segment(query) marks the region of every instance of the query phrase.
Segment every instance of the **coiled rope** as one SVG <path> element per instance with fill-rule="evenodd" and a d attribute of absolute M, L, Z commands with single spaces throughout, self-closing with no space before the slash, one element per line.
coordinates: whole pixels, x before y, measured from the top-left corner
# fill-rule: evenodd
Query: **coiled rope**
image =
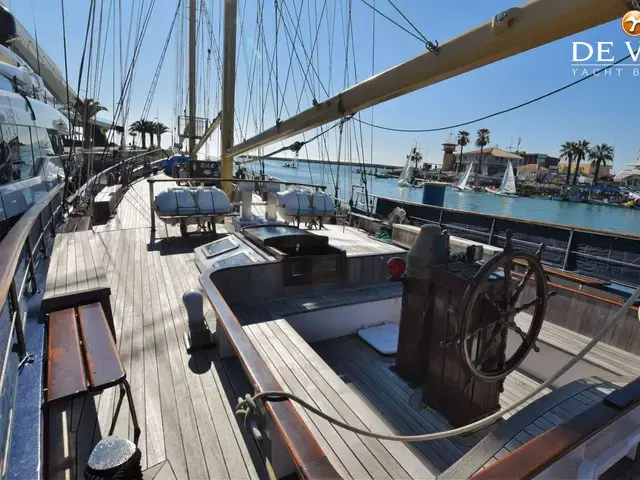
<path fill-rule="evenodd" d="M 462 427 L 440 432 L 407 436 L 382 434 L 358 428 L 336 419 L 328 415 L 291 392 L 269 391 L 259 393 L 252 396 L 248 394 L 240 400 L 236 408 L 236 414 L 244 419 L 245 424 L 250 416 L 256 412 L 258 402 L 276 402 L 288 400 L 293 401 L 322 418 L 335 425 L 355 433 L 368 437 L 384 440 L 404 442 L 416 442 L 436 440 L 469 433 L 489 425 L 500 419 L 504 415 L 510 412 L 532 399 L 559 378 L 582 359 L 604 336 L 621 318 L 640 297 L 640 286 L 582 350 L 547 380 L 525 397 L 509 406 L 485 418 Z"/>

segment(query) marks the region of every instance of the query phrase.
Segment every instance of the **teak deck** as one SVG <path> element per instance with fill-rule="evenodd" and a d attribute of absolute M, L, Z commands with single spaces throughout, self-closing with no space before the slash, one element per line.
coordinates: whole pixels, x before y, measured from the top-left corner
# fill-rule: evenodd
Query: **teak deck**
<path fill-rule="evenodd" d="M 94 227 L 96 269 L 103 266 L 110 295 L 120 357 L 130 383 L 142 430 L 139 442 L 144 470 L 156 466 L 155 471 L 168 471 L 178 479 L 229 478 L 237 479 L 267 477 L 264 461 L 252 439 L 239 424 L 234 414 L 236 392 L 247 386 L 242 370 L 234 359 L 221 361 L 214 349 L 188 356 L 183 341 L 187 318 L 181 297 L 188 288 L 199 288 L 199 274 L 193 259 L 193 248 L 211 237 L 181 239 L 178 227 L 158 228 L 156 244 L 150 244 L 150 226 L 148 186 L 143 180 L 127 191 L 114 216 L 104 225 Z M 299 388 L 302 384 L 289 373 L 294 369 L 307 368 L 305 389 L 312 389 L 314 398 L 351 419 L 376 429 L 414 433 L 446 428 L 444 421 L 434 411 L 414 406 L 418 396 L 395 382 L 387 364 L 378 362 L 370 349 L 355 337 L 331 340 L 314 345 L 292 344 L 290 338 L 272 330 L 273 323 L 247 326 L 252 335 L 261 334 L 271 339 L 260 347 L 278 353 L 269 360 L 287 366 L 280 373 L 288 386 Z M 314 423 L 326 446 L 328 455 L 334 455 L 342 473 L 356 477 L 375 477 L 432 476 L 454 463 L 480 439 L 475 436 L 427 443 L 412 447 L 384 445 L 338 431 L 316 419 Z M 82 477 L 82 470 L 93 447 L 108 430 L 117 396 L 117 388 L 52 405 L 46 439 L 46 476 L 53 479 Z M 342 242 L 352 256 L 362 254 L 373 244 L 378 250 L 368 252 L 391 254 L 401 249 L 376 242 L 353 230 L 331 225 L 328 230 L 332 243 Z M 507 379 L 501 402 L 509 404 L 531 391 L 538 383 L 517 373 Z M 125 401 L 114 434 L 133 438 L 133 428 Z M 354 405 L 378 403 L 387 407 L 377 419 L 352 409 Z M 67 248 L 66 262 L 85 259 L 83 243 L 72 251 Z M 172 186 L 168 184 L 156 184 L 156 190 Z M 345 457 L 339 451 L 351 447 Z M 172 237 L 170 242 L 163 238 L 167 233 Z"/>
<path fill-rule="evenodd" d="M 168 460 L 177 479 L 227 478 L 256 478 L 265 476 L 263 463 L 256 450 L 247 448 L 243 430 L 236 421 L 233 410 L 236 400 L 228 396 L 231 391 L 229 379 L 214 351 L 202 352 L 192 356 L 187 355 L 182 338 L 186 325 L 186 315 L 181 298 L 186 289 L 198 287 L 198 271 L 193 260 L 192 246 L 180 248 L 179 229 L 169 226 L 169 233 L 175 236 L 170 245 L 160 240 L 155 246 L 149 246 L 148 188 L 145 182 L 138 182 L 125 196 L 115 216 L 108 223 L 97 228 L 98 257 L 106 270 L 120 356 L 130 382 L 142 432 L 138 445 L 142 452 L 143 470 Z M 82 471 L 92 448 L 108 430 L 118 392 L 113 388 L 98 395 L 91 395 L 52 407 L 47 443 L 49 464 L 47 470 L 50 478 L 82 478 Z M 114 434 L 133 439 L 133 430 L 125 401 Z M 162 237 L 165 231 L 162 227 L 158 232 Z"/>

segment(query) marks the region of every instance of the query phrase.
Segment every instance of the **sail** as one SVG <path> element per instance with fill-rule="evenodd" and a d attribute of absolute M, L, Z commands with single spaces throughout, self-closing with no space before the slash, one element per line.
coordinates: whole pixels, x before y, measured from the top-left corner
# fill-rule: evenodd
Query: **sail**
<path fill-rule="evenodd" d="M 469 179 L 473 168 L 473 162 L 471 162 L 464 175 L 459 184 L 458 183 L 458 188 L 463 189 L 465 189 L 467 185 Z"/>
<path fill-rule="evenodd" d="M 401 186 L 405 186 L 409 183 L 413 169 L 410 165 L 411 160 L 411 156 L 408 156 L 404 167 L 400 174 L 397 184 Z"/>
<path fill-rule="evenodd" d="M 503 193 L 514 194 L 516 193 L 515 177 L 512 165 L 509 160 L 499 191 Z"/>

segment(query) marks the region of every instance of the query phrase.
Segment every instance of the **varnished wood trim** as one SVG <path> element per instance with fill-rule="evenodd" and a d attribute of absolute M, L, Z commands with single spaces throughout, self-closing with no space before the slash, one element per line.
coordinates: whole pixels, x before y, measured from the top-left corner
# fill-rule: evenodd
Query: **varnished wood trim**
<path fill-rule="evenodd" d="M 323 451 L 293 406 L 290 401 L 266 404 L 266 409 L 271 417 L 275 426 L 286 445 L 301 476 L 305 478 L 340 478 L 339 474 L 331 464 Z M 271 372 L 222 296 L 205 271 L 200 277 L 200 282 L 218 316 L 217 327 L 222 328 L 229 339 L 252 385 L 256 392 L 269 391 L 282 391 L 283 389 Z"/>
<path fill-rule="evenodd" d="M 549 286 L 555 288 L 589 298 L 597 301 L 616 306 L 620 306 L 624 305 L 624 302 L 606 298 L 586 292 L 562 285 L 551 282 L 547 282 Z M 512 271 L 512 275 L 520 277 L 524 277 L 524 274 L 518 272 Z M 638 311 L 639 307 L 635 306 L 631 306 L 630 310 Z M 536 276 L 532 276 L 531 280 Z M 554 275 L 554 272 L 549 274 Z"/>
<path fill-rule="evenodd" d="M 64 185 L 60 184 L 50 191 L 47 195 L 37 202 L 26 212 L 22 216 L 14 226 L 9 231 L 0 243 L 0 306 L 5 305 L 11 284 L 21 257 L 27 239 L 30 234 L 34 224 L 38 219 L 40 214 L 52 201 L 61 191 Z"/>
<path fill-rule="evenodd" d="M 583 412 L 563 424 L 557 426 L 540 435 L 516 450 L 470 478 L 476 480 L 501 479 L 529 479 L 542 472 L 553 463 L 577 447 L 640 404 L 640 379 L 636 379 L 631 383 L 611 394 Z M 619 399 L 627 400 L 625 405 L 621 408 Z M 617 406 L 610 402 L 615 399 Z"/>

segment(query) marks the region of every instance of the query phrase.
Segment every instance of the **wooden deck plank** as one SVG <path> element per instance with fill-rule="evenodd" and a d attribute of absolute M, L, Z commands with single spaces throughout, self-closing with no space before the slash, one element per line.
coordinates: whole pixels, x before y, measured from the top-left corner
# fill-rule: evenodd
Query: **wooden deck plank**
<path fill-rule="evenodd" d="M 88 276 L 90 277 L 88 270 L 88 263 L 92 265 L 92 257 L 90 251 L 86 251 L 82 241 L 76 243 L 75 255 L 76 255 L 75 261 L 77 274 L 77 286 L 78 290 L 85 290 L 89 288 Z M 89 259 L 85 259 L 88 255 Z"/>
<path fill-rule="evenodd" d="M 360 350 L 367 345 L 355 337 L 347 337 L 333 341 L 320 342 L 316 348 L 329 365 L 342 374 L 346 374 L 350 383 L 356 386 L 370 401 L 399 431 L 407 435 L 412 434 L 431 433 L 451 428 L 436 417 L 430 409 L 422 409 L 422 414 L 417 412 L 409 403 L 409 394 L 405 397 L 395 383 L 384 378 L 388 366 L 377 366 L 372 363 L 363 361 L 360 354 Z M 462 455 L 463 451 L 449 439 L 444 439 L 431 442 L 415 443 L 416 447 L 433 466 L 438 471 L 445 469 Z"/>
<path fill-rule="evenodd" d="M 56 277 L 53 294 L 64 293 L 66 286 L 66 280 L 67 259 L 69 235 L 58 234 L 54 243 L 54 254 L 57 250 L 57 260 Z"/>
<path fill-rule="evenodd" d="M 86 271 L 88 281 L 91 271 L 89 261 L 93 258 L 93 266 L 106 272 L 104 280 L 111 290 L 111 303 L 121 359 L 131 384 L 142 432 L 139 445 L 147 466 L 170 460 L 176 478 L 264 478 L 268 474 L 263 466 L 259 474 L 253 462 L 264 463 L 250 435 L 240 427 L 232 408 L 235 404 L 229 380 L 215 350 L 193 359 L 186 354 L 181 335 L 186 327 L 186 314 L 180 297 L 187 288 L 198 286 L 198 271 L 191 252 L 181 253 L 179 238 L 170 245 L 159 243 L 149 249 L 148 188 L 147 182 L 140 182 L 127 192 L 115 215 L 107 224 L 95 227 L 93 235 L 93 257 L 87 257 L 89 231 L 73 245 L 73 258 L 80 270 Z M 48 472 L 59 472 L 53 478 L 79 478 L 92 446 L 106 434 L 112 418 L 118 389 L 109 389 L 98 395 L 86 397 L 86 401 L 60 405 L 57 429 L 46 431 L 56 458 L 47 468 Z M 67 288 L 67 266 L 70 260 L 69 248 L 63 248 L 57 258 L 60 264 L 46 280 L 55 288 L 60 276 Z M 122 406 L 114 434 L 133 438 L 127 401 Z M 70 237 L 63 235 L 56 248 L 67 245 Z M 80 274 L 70 284 L 83 285 L 84 279 Z M 180 236 L 177 227 L 168 227 L 169 235 Z M 165 236 L 164 228 L 159 221 L 158 239 Z M 247 449 L 246 440 L 254 445 Z M 93 408 L 98 414 L 88 415 Z M 201 373 L 200 367 L 209 369 Z"/>
<path fill-rule="evenodd" d="M 237 402 L 237 397 L 229 398 L 225 393 L 225 383 L 229 392 L 231 386 L 223 379 L 226 375 L 223 371 L 219 360 L 213 352 L 209 351 L 207 356 L 194 357 L 196 363 L 202 364 L 205 359 L 209 359 L 211 375 L 201 375 L 200 378 L 205 395 L 218 435 L 229 476 L 233 478 L 257 478 L 258 474 L 253 459 L 260 461 L 259 465 L 264 463 L 257 451 L 251 435 L 244 429 L 232 428 L 239 425 L 238 419 L 234 413 L 233 408 Z M 177 297 L 181 299 L 184 292 L 190 289 L 200 289 L 199 281 L 197 276 L 187 274 L 194 268 L 195 262 L 193 251 L 179 255 L 171 256 L 176 265 L 178 283 L 174 282 Z M 182 314 L 182 327 L 186 329 L 187 315 L 183 304 L 180 300 L 180 310 Z M 211 309 L 209 303 L 205 302 L 204 311 L 206 317 Z M 249 452 L 246 441 L 254 446 L 253 451 Z M 224 416 L 219 414 L 223 411 L 226 415 L 226 421 Z M 263 467 L 262 476 L 266 474 Z"/>
<path fill-rule="evenodd" d="M 271 322 L 264 322 L 253 326 L 255 331 L 260 331 L 262 341 L 268 342 L 307 394 L 321 410 L 348 423 L 354 422 L 359 428 L 365 426 L 350 409 L 336 398 L 330 398 L 332 393 L 325 382 L 317 383 L 309 376 L 309 372 L 292 357 L 290 351 L 282 341 L 278 339 L 270 327 Z M 392 478 L 392 473 L 386 470 L 386 461 L 390 461 L 392 468 L 394 463 L 385 450 L 385 458 L 377 457 L 374 453 L 382 454 L 381 449 L 377 452 L 373 451 L 362 438 L 353 433 L 342 429 L 338 430 L 332 426 L 330 427 L 336 431 L 373 478 Z M 405 471 L 400 475 L 407 475 Z"/>
<path fill-rule="evenodd" d="M 166 458 L 165 454 L 159 383 L 153 319 L 160 309 L 154 309 L 155 302 L 151 302 L 151 292 L 153 278 L 147 256 L 144 251 L 141 260 L 141 268 L 145 274 L 143 278 L 143 295 L 144 303 L 142 323 L 142 328 L 144 360 L 144 384 L 145 414 L 145 432 L 147 465 L 155 465 Z M 145 248 L 144 242 L 140 241 L 141 248 Z"/>
<path fill-rule="evenodd" d="M 184 345 L 176 330 L 176 320 L 174 316 L 180 313 L 174 296 L 167 299 L 160 297 L 163 304 L 163 315 L 166 314 L 165 321 L 165 332 L 167 336 L 168 349 L 175 393 L 177 399 L 190 399 L 190 395 L 180 350 Z M 178 411 L 189 476 L 195 478 L 207 478 L 207 467 L 202 444 L 200 440 L 192 402 L 184 400 Z M 165 283 L 172 284 L 171 277 L 173 273 L 168 263 L 166 256 L 160 256 L 160 262 L 165 279 Z"/>
<path fill-rule="evenodd" d="M 264 329 L 269 329 L 282 345 L 284 349 L 316 385 L 339 412 L 343 419 L 349 424 L 372 431 L 394 434 L 399 433 L 390 428 L 358 397 L 347 386 L 314 351 L 308 348 L 306 344 L 285 320 L 277 320 L 264 325 Z M 426 478 L 430 473 L 414 450 L 401 443 L 384 441 L 362 437 L 363 442 L 375 457 L 379 460 L 390 475 L 394 478 L 404 477 L 408 474 L 413 478 Z"/>
<path fill-rule="evenodd" d="M 194 375 L 186 374 L 187 384 L 194 410 L 199 412 L 198 419 L 196 423 L 198 436 L 203 448 L 205 460 L 208 472 L 210 478 L 218 478 L 231 475 L 226 468 L 225 461 L 220 445 L 223 440 L 218 433 L 216 426 L 208 408 L 207 401 L 202 384 L 199 378 Z M 185 319 L 185 314 L 181 311 L 182 303 L 173 296 L 170 301 L 176 333 L 179 340 L 183 338 Z M 179 284 L 182 274 L 182 270 L 175 260 L 174 255 L 166 259 L 173 268 L 171 268 L 172 273 L 171 280 L 177 294 L 180 290 Z M 179 352 L 182 358 L 181 362 L 188 370 L 190 360 L 183 345 Z M 240 454 L 238 459 L 232 463 L 236 466 L 244 464 Z M 247 478 L 246 470 L 238 478 Z M 230 441 L 236 441 L 232 437 Z"/>
<path fill-rule="evenodd" d="M 178 399 L 176 398 L 168 352 L 168 343 L 166 339 L 166 329 L 169 319 L 160 297 L 167 294 L 161 269 L 158 252 L 153 252 L 150 256 L 150 270 L 153 276 L 153 283 L 155 287 L 152 292 L 156 299 L 153 320 L 153 328 L 156 351 L 156 358 L 158 365 L 158 380 L 160 388 L 160 403 L 162 415 L 163 434 L 166 456 L 171 463 L 178 478 L 187 478 L 186 456 L 183 443 L 178 412 Z"/>
<path fill-rule="evenodd" d="M 316 417 L 312 418 L 310 414 L 303 408 L 293 403 L 294 407 L 320 446 L 331 463 L 342 478 L 369 478 L 369 476 L 364 468 L 339 437 L 339 435 L 328 432 L 329 439 L 325 437 L 326 428 L 331 426 L 322 419 Z M 285 380 L 284 375 L 290 376 L 290 372 L 286 368 L 280 361 L 281 368 L 275 368 L 275 361 L 280 359 L 273 351 L 268 344 L 262 344 L 252 330 L 253 326 L 249 326 L 244 329 L 264 361 L 272 370 L 274 376 L 280 385 L 286 388 L 291 388 Z M 337 455 L 333 448 L 340 448 L 345 450 L 345 455 L 341 456 Z M 321 430 L 317 423 L 321 423 L 325 422 Z M 309 397 L 304 399 L 313 402 Z M 294 378 L 290 382 L 295 383 Z M 301 392 L 303 399 L 305 394 Z M 352 472 L 357 472 L 354 476 Z M 259 330 L 256 334 L 260 335 Z"/>

